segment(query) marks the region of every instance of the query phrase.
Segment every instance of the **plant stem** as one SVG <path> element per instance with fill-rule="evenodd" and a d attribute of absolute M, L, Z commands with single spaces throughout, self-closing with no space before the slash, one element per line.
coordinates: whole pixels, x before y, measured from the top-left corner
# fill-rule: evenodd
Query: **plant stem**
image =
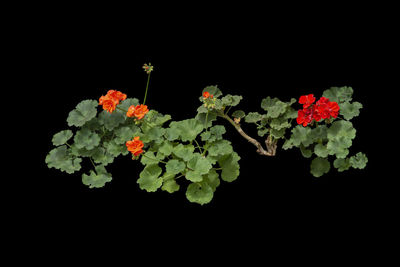
<path fill-rule="evenodd" d="M 94 168 L 96 168 L 96 167 L 91 157 L 89 157 L 90 160 Z"/>
<path fill-rule="evenodd" d="M 144 105 L 146 101 L 148 88 L 150 79 L 151 72 L 149 72 L 148 75 L 147 84 L 146 85 L 145 94 L 143 102 L 143 106 Z"/>
<path fill-rule="evenodd" d="M 232 106 L 231 105 L 225 113 L 225 115 L 228 115 L 228 113 L 230 110 Z"/>
<path fill-rule="evenodd" d="M 197 145 L 198 150 L 199 148 L 201 155 L 203 153 L 198 142 L 194 139 L 194 140 Z"/>
<path fill-rule="evenodd" d="M 232 125 L 233 125 L 240 135 L 255 146 L 257 147 L 257 151 L 260 155 L 271 156 L 275 156 L 276 150 L 276 143 L 271 140 L 266 139 L 265 142 L 267 147 L 266 151 L 259 142 L 255 139 L 247 135 L 240 126 L 240 125 L 235 123 L 230 117 L 222 112 L 221 112 L 217 115 L 225 119 Z"/>
<path fill-rule="evenodd" d="M 208 115 L 209 111 L 208 112 L 208 108 L 207 110 L 205 122 L 204 128 L 206 129 L 207 132 Z"/>

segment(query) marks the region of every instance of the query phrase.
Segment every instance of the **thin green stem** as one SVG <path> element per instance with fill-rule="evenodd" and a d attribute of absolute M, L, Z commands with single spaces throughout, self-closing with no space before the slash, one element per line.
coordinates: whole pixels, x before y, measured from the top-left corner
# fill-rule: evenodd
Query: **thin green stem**
<path fill-rule="evenodd" d="M 194 139 L 194 140 L 197 145 L 198 150 L 199 148 L 201 155 L 203 152 L 198 142 Z"/>
<path fill-rule="evenodd" d="M 64 143 L 70 148 L 71 148 L 71 145 L 69 144 L 67 143 L 69 142 Z"/>
<path fill-rule="evenodd" d="M 147 96 L 148 88 L 149 85 L 151 72 L 149 72 L 148 75 L 147 83 L 145 91 L 145 97 L 144 95 L 143 106 L 145 104 Z"/>
<path fill-rule="evenodd" d="M 231 105 L 225 113 L 227 116 L 229 112 L 232 106 Z"/>
<path fill-rule="evenodd" d="M 184 176 L 182 173 L 181 175 L 175 178 L 176 179 L 177 179 Z"/>
<path fill-rule="evenodd" d="M 222 168 L 213 168 L 211 169 L 218 170 L 222 170 Z"/>
<path fill-rule="evenodd" d="M 207 130 L 208 117 L 209 111 L 208 109 L 207 112 L 205 122 L 204 128 Z"/>
<path fill-rule="evenodd" d="M 90 160 L 94 168 L 96 168 L 96 167 L 91 157 L 89 157 Z"/>

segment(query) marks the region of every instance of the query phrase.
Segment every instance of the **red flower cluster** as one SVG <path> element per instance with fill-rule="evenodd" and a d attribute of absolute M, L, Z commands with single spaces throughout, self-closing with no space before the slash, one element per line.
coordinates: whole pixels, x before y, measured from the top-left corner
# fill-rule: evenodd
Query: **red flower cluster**
<path fill-rule="evenodd" d="M 102 105 L 104 110 L 106 110 L 111 113 L 116 109 L 116 107 L 119 103 L 119 101 L 122 101 L 126 99 L 127 97 L 127 95 L 122 93 L 122 92 L 114 90 L 109 90 L 106 96 L 101 96 L 99 100 L 99 105 Z"/>
<path fill-rule="evenodd" d="M 208 93 L 210 92 L 205 91 L 203 94 L 203 98 L 205 99 L 209 98 L 213 98 L 213 94 Z"/>
<path fill-rule="evenodd" d="M 301 96 L 298 103 L 303 104 L 303 109 L 298 111 L 297 123 L 306 126 L 311 123 L 314 118 L 315 121 L 319 121 L 322 119 L 327 119 L 331 117 L 336 118 L 338 115 L 340 108 L 336 102 L 331 102 L 328 98 L 322 97 L 313 105 L 316 99 L 312 94 L 308 94 L 310 95 Z"/>

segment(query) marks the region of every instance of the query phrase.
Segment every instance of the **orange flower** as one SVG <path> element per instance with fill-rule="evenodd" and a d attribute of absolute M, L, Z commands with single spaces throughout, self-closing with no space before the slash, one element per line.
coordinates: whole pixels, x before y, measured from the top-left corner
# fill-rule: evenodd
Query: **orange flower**
<path fill-rule="evenodd" d="M 138 105 L 135 107 L 134 105 L 130 106 L 126 115 L 128 116 L 126 117 L 135 117 L 139 120 L 143 118 L 149 111 L 146 105 L 140 104 L 142 105 Z"/>
<path fill-rule="evenodd" d="M 137 136 L 131 141 L 127 141 L 126 144 L 128 151 L 129 151 L 135 156 L 137 156 L 144 152 L 143 151 L 142 149 L 144 145 L 142 141 L 138 139 L 141 137 Z"/>
<path fill-rule="evenodd" d="M 213 98 L 213 95 L 206 91 L 206 92 L 203 93 L 203 97 L 206 99 L 209 98 Z"/>
<path fill-rule="evenodd" d="M 115 90 L 109 90 L 106 96 L 101 96 L 99 100 L 99 105 L 103 105 L 103 109 L 106 110 L 111 113 L 116 109 L 116 106 L 120 103 L 118 102 L 126 99 L 127 95 Z"/>
<path fill-rule="evenodd" d="M 105 96 L 101 96 L 99 100 L 99 105 L 103 105 L 103 109 L 106 110 L 111 113 L 116 109 L 116 105 L 120 102 L 118 100 L 116 101 L 115 99 L 111 98 L 107 95 Z"/>
<path fill-rule="evenodd" d="M 127 95 L 122 93 L 122 92 L 114 90 L 109 90 L 107 94 L 108 95 L 113 98 L 118 100 L 121 101 L 125 100 L 127 97 Z"/>

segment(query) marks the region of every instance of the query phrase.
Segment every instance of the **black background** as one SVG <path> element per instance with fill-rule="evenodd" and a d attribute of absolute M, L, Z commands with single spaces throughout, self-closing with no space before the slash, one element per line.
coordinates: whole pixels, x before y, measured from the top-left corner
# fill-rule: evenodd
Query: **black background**
<path fill-rule="evenodd" d="M 381 188 L 375 185 L 379 178 L 374 169 L 376 158 L 370 140 L 373 135 L 369 124 L 374 115 L 374 90 L 378 84 L 377 71 L 384 53 L 379 42 L 384 34 L 369 16 L 349 20 L 355 13 L 316 14 L 312 17 L 295 18 L 290 22 L 284 18 L 269 18 L 273 11 L 248 17 L 239 13 L 230 13 L 230 18 L 218 17 L 216 13 L 201 15 L 189 22 L 191 12 L 182 16 L 166 16 L 161 19 L 145 18 L 136 23 L 123 15 L 111 22 L 102 15 L 93 12 L 89 19 L 85 16 L 57 18 L 56 13 L 26 35 L 35 45 L 28 48 L 28 67 L 33 73 L 28 79 L 36 90 L 26 89 L 26 95 L 35 99 L 35 112 L 41 114 L 39 120 L 26 121 L 36 128 L 35 144 L 36 150 L 32 159 L 35 177 L 25 177 L 24 214 L 44 226 L 68 224 L 91 232 L 101 231 L 107 224 L 114 229 L 128 227 L 135 233 L 136 225 L 149 224 L 162 230 L 170 226 L 189 226 L 194 229 L 213 228 L 212 233 L 226 226 L 243 230 L 243 221 L 253 225 L 245 231 L 267 228 L 272 229 L 279 227 L 305 232 L 310 227 L 333 231 L 342 225 L 359 232 L 363 223 L 376 216 Z M 364 170 L 351 169 L 340 174 L 332 167 L 330 173 L 315 179 L 309 172 L 310 159 L 303 158 L 299 150 L 278 150 L 276 157 L 263 157 L 225 121 L 218 121 L 228 129 L 225 138 L 233 143 L 234 149 L 241 157 L 239 178 L 231 183 L 221 182 L 210 204 L 202 206 L 188 202 L 184 196 L 185 188 L 173 194 L 161 191 L 150 193 L 140 190 L 136 181 L 143 166 L 127 157 L 118 157 L 108 168 L 114 179 L 102 189 L 90 189 L 81 183 L 81 172 L 70 175 L 47 167 L 44 160 L 47 154 L 52 148 L 51 139 L 54 133 L 67 128 L 66 118 L 71 110 L 83 99 L 97 99 L 112 88 L 142 100 L 147 77 L 141 67 L 150 61 L 154 66 L 147 101 L 148 107 L 172 116 L 174 121 L 194 117 L 199 103 L 198 99 L 204 86 L 217 85 L 226 94 L 238 94 L 244 97 L 238 108 L 248 111 L 260 111 L 261 99 L 269 96 L 287 100 L 312 92 L 318 99 L 324 90 L 332 86 L 351 86 L 354 90 L 353 99 L 364 104 L 360 116 L 352 120 L 358 132 L 350 153 L 365 152 L 370 160 Z M 256 130 L 245 124 L 245 131 L 257 138 Z M 88 172 L 91 164 L 84 162 L 82 171 Z"/>

